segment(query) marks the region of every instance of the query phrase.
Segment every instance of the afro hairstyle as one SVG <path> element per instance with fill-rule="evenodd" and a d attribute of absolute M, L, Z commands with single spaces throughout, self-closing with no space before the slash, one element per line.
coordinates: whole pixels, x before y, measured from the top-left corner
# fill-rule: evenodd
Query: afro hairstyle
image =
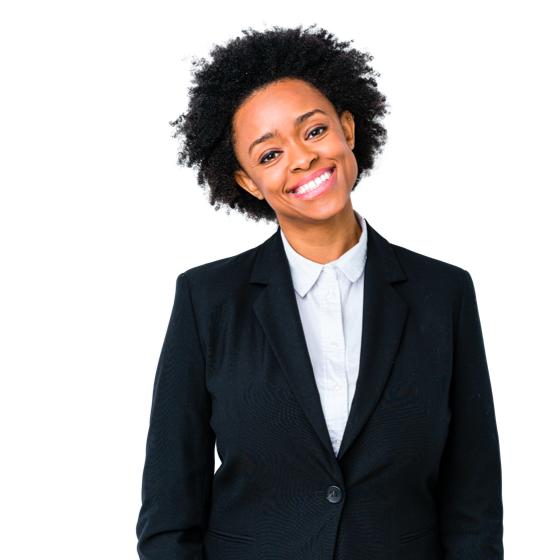
<path fill-rule="evenodd" d="M 314 25 L 305 29 L 276 27 L 260 32 L 250 28 L 242 31 L 244 36 L 230 40 L 223 46 L 214 46 L 210 53 L 212 60 L 194 59 L 192 68 L 193 84 L 189 89 L 189 102 L 187 111 L 170 123 L 175 129 L 173 137 L 181 140 L 177 164 L 196 169 L 198 184 L 204 188 L 209 187 L 209 202 L 217 210 L 223 205 L 236 210 L 256 221 L 264 220 L 278 223 L 275 212 L 265 199 L 260 200 L 239 186 L 234 178 L 234 171 L 242 169 L 235 155 L 232 122 L 237 109 L 255 92 L 272 83 L 285 79 L 300 79 L 312 85 L 330 101 L 339 115 L 346 109 L 353 115 L 355 123 L 355 147 L 353 151 L 357 161 L 358 173 L 354 189 L 363 175 L 369 173 L 386 140 L 386 130 L 380 121 L 388 112 L 386 98 L 378 91 L 376 78 L 380 75 L 368 65 L 374 57 L 350 47 L 352 41 L 341 42 L 332 34 Z"/>

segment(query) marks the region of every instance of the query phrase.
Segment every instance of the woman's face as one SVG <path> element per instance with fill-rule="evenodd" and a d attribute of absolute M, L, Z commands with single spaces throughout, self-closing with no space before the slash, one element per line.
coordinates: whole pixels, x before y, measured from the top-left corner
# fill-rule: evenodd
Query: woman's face
<path fill-rule="evenodd" d="M 325 221 L 341 212 L 350 201 L 350 193 L 357 177 L 357 163 L 352 150 L 354 146 L 354 122 L 351 114 L 345 110 L 339 117 L 330 101 L 317 90 L 304 81 L 292 79 L 274 83 L 256 92 L 237 110 L 233 120 L 234 145 L 237 158 L 243 170 L 235 172 L 235 179 L 240 186 L 260 199 L 265 199 L 275 211 L 279 221 L 302 222 Z"/>

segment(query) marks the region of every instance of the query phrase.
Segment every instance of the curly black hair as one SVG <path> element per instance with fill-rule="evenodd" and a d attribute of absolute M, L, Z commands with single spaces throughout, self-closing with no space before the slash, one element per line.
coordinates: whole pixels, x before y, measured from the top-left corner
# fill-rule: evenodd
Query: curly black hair
<path fill-rule="evenodd" d="M 182 141 L 177 163 L 197 169 L 198 184 L 203 187 L 209 185 L 209 201 L 218 210 L 223 204 L 237 210 L 256 221 L 263 219 L 278 223 L 275 211 L 265 200 L 259 200 L 236 183 L 233 173 L 241 168 L 234 151 L 232 122 L 237 109 L 251 94 L 267 85 L 283 79 L 295 78 L 305 81 L 321 92 L 333 105 L 338 114 L 347 109 L 355 119 L 355 147 L 353 151 L 357 161 L 358 173 L 355 188 L 363 174 L 367 175 L 386 141 L 386 130 L 380 121 L 388 112 L 387 98 L 378 91 L 376 79 L 379 75 L 368 64 L 374 57 L 350 47 L 352 41 L 341 42 L 332 34 L 314 25 L 305 29 L 276 27 L 260 32 L 250 28 L 243 31 L 244 36 L 230 40 L 223 46 L 214 46 L 210 53 L 214 60 L 210 62 L 203 58 L 193 60 L 193 84 L 189 89 L 189 103 L 187 111 L 170 123 L 175 129 L 174 138 L 180 137 Z"/>

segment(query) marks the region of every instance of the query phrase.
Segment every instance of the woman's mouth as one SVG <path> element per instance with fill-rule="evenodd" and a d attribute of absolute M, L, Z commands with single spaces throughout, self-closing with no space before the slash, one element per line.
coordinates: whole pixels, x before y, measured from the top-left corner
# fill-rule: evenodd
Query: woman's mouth
<path fill-rule="evenodd" d="M 334 181 L 335 167 L 327 170 L 316 178 L 311 180 L 294 190 L 290 191 L 290 193 L 299 198 L 308 200 L 316 197 L 330 189 Z"/>

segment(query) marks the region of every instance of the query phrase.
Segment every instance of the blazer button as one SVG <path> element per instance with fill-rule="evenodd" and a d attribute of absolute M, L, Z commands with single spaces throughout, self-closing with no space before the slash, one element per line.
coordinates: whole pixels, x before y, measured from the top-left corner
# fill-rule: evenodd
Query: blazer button
<path fill-rule="evenodd" d="M 342 499 L 342 491 L 339 487 L 335 486 L 330 486 L 327 490 L 327 499 L 332 503 L 339 503 Z"/>

